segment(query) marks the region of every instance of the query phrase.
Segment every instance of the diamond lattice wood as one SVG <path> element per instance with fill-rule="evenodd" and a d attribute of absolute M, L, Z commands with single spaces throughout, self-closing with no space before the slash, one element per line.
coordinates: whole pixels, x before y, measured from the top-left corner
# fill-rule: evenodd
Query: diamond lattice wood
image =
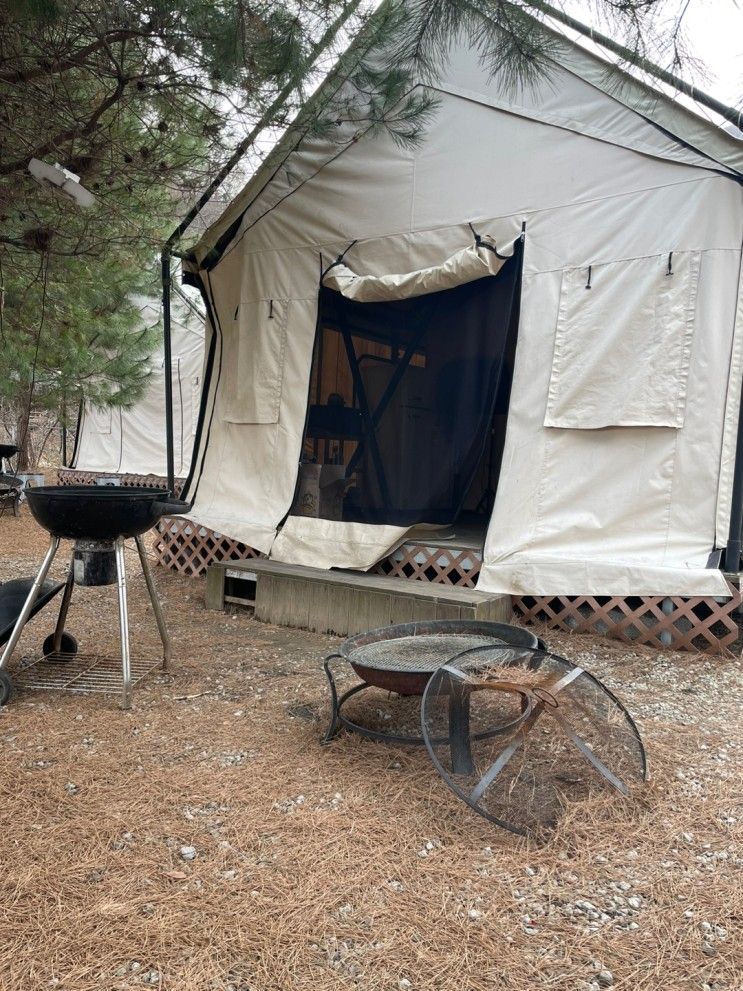
<path fill-rule="evenodd" d="M 388 557 L 373 567 L 372 573 L 396 577 L 474 588 L 482 565 L 482 554 L 479 550 L 425 545 L 417 543 L 405 543 Z"/>
<path fill-rule="evenodd" d="M 186 576 L 195 577 L 204 574 L 210 564 L 225 560 L 242 560 L 266 556 L 240 542 L 197 524 L 186 518 L 164 517 L 156 526 L 153 547 L 157 563 Z"/>
<path fill-rule="evenodd" d="M 167 488 L 167 479 L 161 476 L 151 475 L 120 474 L 112 472 L 90 472 L 63 468 L 58 470 L 58 481 L 60 485 L 95 485 L 97 478 L 118 478 L 123 487 Z M 179 495 L 184 483 L 184 479 L 178 478 L 175 481 L 175 495 Z"/>
<path fill-rule="evenodd" d="M 646 644 L 656 647 L 719 654 L 729 653 L 741 639 L 737 615 L 743 608 L 741 592 L 731 584 L 731 599 L 718 603 L 713 598 L 565 596 L 523 596 L 513 598 L 515 614 L 526 623 L 537 623 L 552 628 L 610 636 L 631 643 Z M 164 518 L 157 526 L 153 548 L 158 564 L 190 577 L 204 575 L 210 564 L 221 561 L 261 558 L 266 556 L 242 543 L 183 518 Z M 421 581 L 475 588 L 482 564 L 482 553 L 475 549 L 406 543 L 372 568 L 371 573 L 415 581 Z M 66 484 L 85 483 L 77 477 Z M 146 484 L 142 479 L 128 484 Z"/>
<path fill-rule="evenodd" d="M 720 602 L 712 598 L 654 597 L 548 596 L 513 597 L 514 611 L 525 623 L 537 623 L 578 633 L 604 634 L 631 643 L 647 644 L 655 647 L 723 654 L 731 652 L 739 642 L 741 633 L 737 615 L 741 610 L 742 598 L 740 590 L 730 584 L 731 598 Z"/>

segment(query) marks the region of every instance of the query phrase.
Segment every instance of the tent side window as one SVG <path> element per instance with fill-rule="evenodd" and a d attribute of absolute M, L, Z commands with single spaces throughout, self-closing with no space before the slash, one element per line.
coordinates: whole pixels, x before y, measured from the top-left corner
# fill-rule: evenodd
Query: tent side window
<path fill-rule="evenodd" d="M 233 347 L 227 354 L 227 420 L 234 423 L 257 424 L 269 424 L 278 422 L 282 390 L 289 302 L 284 299 L 263 299 L 257 301 L 241 302 L 235 316 Z"/>
<path fill-rule="evenodd" d="M 684 422 L 687 384 L 700 262 L 699 252 L 670 252 L 660 255 L 569 269 L 563 271 L 552 366 L 544 426 L 590 430 L 612 426 L 662 426 L 681 429 Z"/>

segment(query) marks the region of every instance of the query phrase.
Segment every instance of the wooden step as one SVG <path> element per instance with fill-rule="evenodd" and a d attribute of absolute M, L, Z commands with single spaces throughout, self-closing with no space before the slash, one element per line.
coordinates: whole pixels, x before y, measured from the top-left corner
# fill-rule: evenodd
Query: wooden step
<path fill-rule="evenodd" d="M 206 608 L 221 610 L 231 603 L 254 605 L 256 618 L 269 623 L 319 632 L 348 635 L 388 625 L 427 619 L 477 619 L 508 623 L 512 615 L 511 597 L 448 585 L 341 570 L 330 571 L 260 559 L 242 561 L 226 561 L 210 565 L 207 574 Z M 226 594 L 226 584 L 254 589 L 252 601 L 248 590 L 240 594 Z"/>

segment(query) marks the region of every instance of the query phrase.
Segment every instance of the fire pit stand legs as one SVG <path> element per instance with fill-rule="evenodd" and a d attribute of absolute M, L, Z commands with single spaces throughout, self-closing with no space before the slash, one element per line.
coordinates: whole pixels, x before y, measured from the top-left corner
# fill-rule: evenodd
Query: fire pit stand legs
<path fill-rule="evenodd" d="M 361 725 L 351 720 L 342 711 L 344 704 L 354 696 L 374 686 L 362 681 L 339 696 L 331 665 L 334 660 L 347 661 L 341 654 L 332 654 L 325 658 L 323 666 L 329 685 L 331 696 L 331 716 L 328 728 L 321 742 L 328 745 L 342 727 L 369 738 L 383 742 L 404 745 L 426 745 L 423 736 L 411 736 L 376 730 Z M 469 774 L 473 769 L 470 735 L 470 693 L 467 685 L 457 686 L 451 693 L 449 701 L 449 736 L 438 739 L 437 743 L 448 743 L 451 750 L 452 763 L 458 774 Z M 475 737 L 487 736 L 492 734 L 483 732 Z"/>
<path fill-rule="evenodd" d="M 470 735 L 470 693 L 469 686 L 460 682 L 452 680 L 450 688 L 448 707 L 450 750 L 451 755 L 452 769 L 455 774 L 471 774 L 474 770 L 471 750 Z"/>
<path fill-rule="evenodd" d="M 355 685 L 339 696 L 331 666 L 331 662 L 336 659 L 345 660 L 341 654 L 330 655 L 325 659 L 323 667 L 328 680 L 331 696 L 331 720 L 322 743 L 327 744 L 336 736 L 342 726 L 350 731 L 358 733 L 369 738 L 385 742 L 406 745 L 425 745 L 422 736 L 409 736 L 390 733 L 365 727 L 349 719 L 342 711 L 343 706 L 349 699 L 372 686 L 363 681 Z"/>

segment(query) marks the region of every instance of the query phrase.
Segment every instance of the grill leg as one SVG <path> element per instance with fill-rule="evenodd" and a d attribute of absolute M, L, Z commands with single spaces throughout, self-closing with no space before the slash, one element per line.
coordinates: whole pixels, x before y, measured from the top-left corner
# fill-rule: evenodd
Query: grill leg
<path fill-rule="evenodd" d="M 6 667 L 18 643 L 24 626 L 27 621 L 59 547 L 60 538 L 51 536 L 50 543 L 42 564 L 29 592 L 23 607 L 0 659 L 0 671 Z"/>
<path fill-rule="evenodd" d="M 74 586 L 74 550 L 70 564 L 70 568 L 66 583 L 54 633 L 53 646 L 54 653 L 60 652 L 62 639 Z"/>
<path fill-rule="evenodd" d="M 163 670 L 168 671 L 170 666 L 171 652 L 171 643 L 161 605 L 157 593 L 145 549 L 143 538 L 140 534 L 135 539 L 144 576 L 163 647 Z"/>
<path fill-rule="evenodd" d="M 115 555 L 116 561 L 120 632 L 122 665 L 122 693 L 121 708 L 127 711 L 131 706 L 131 673 L 126 582 L 126 576 L 124 554 L 124 537 L 118 537 L 115 542 Z"/>

